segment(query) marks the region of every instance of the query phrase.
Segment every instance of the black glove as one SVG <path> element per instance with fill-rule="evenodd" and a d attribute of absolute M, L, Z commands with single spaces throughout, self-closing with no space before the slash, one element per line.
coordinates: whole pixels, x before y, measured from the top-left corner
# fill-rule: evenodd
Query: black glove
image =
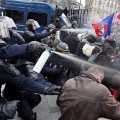
<path fill-rule="evenodd" d="M 41 54 L 45 51 L 45 47 L 43 46 L 38 42 L 34 43 L 32 43 L 28 44 L 27 50 L 31 53 L 32 57 L 34 55 L 36 57 L 40 57 Z"/>
<path fill-rule="evenodd" d="M 57 85 L 54 86 L 51 88 L 55 90 L 53 91 L 61 92 L 62 87 L 60 86 L 55 86 Z"/>
<path fill-rule="evenodd" d="M 48 88 L 50 87 L 46 87 L 43 93 L 45 95 L 59 95 L 61 93 L 59 92 L 54 90 L 55 88 L 54 87 Z"/>

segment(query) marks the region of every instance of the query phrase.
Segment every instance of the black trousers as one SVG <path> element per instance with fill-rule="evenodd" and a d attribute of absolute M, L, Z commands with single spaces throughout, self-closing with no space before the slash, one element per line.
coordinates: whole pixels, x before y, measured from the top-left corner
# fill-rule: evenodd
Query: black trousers
<path fill-rule="evenodd" d="M 22 118 L 28 118 L 32 116 L 34 114 L 32 109 L 40 103 L 41 99 L 40 95 L 36 94 L 29 94 L 22 97 L 24 98 L 21 98 L 20 103 L 18 105 L 18 116 Z"/>
<path fill-rule="evenodd" d="M 9 84 L 7 84 L 4 90 L 3 94 L 4 98 L 5 98 L 9 101 L 15 100 L 19 100 L 20 102 L 18 104 L 18 111 L 17 109 L 18 113 L 18 116 L 22 118 L 29 118 L 34 114 L 32 109 L 36 106 L 41 102 L 41 96 L 38 94 L 33 93 L 29 92 L 15 90 L 17 89 L 13 86 Z"/>

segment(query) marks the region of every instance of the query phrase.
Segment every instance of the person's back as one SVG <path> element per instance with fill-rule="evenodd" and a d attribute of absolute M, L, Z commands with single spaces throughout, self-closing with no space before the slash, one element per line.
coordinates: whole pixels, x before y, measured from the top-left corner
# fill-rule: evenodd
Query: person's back
<path fill-rule="evenodd" d="M 120 105 L 112 96 L 108 88 L 98 82 L 92 75 L 87 72 L 83 72 L 78 76 L 74 78 L 67 81 L 63 87 L 62 91 L 62 95 L 60 97 L 60 106 L 62 114 L 59 120 L 97 120 L 97 118 L 102 117 L 118 120 L 120 119 L 119 111 L 120 107 Z"/>
<path fill-rule="evenodd" d="M 64 42 L 68 44 L 70 51 L 70 53 L 74 54 L 78 45 L 79 41 L 78 37 L 77 39 L 78 34 L 76 33 L 71 33 L 68 37 L 64 39 Z"/>

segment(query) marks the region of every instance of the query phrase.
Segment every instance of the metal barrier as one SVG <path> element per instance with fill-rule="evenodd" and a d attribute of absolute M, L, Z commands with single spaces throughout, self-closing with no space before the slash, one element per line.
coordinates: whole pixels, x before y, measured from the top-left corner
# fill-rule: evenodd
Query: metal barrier
<path fill-rule="evenodd" d="M 87 23 L 88 15 L 88 10 L 86 9 L 80 9 L 78 10 L 68 10 L 68 16 L 71 22 L 75 20 L 78 22 L 79 27 L 83 27 L 84 24 Z"/>

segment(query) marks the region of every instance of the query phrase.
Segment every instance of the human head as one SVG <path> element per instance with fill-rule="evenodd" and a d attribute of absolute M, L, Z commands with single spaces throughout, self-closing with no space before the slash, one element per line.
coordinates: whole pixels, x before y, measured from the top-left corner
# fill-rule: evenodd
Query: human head
<path fill-rule="evenodd" d="M 12 28 L 17 28 L 16 24 L 15 23 L 12 18 L 5 16 L 0 16 L 0 21 L 1 21 L 6 24 L 6 26 L 8 30 L 12 30 Z"/>
<path fill-rule="evenodd" d="M 63 53 L 68 53 L 69 51 L 69 46 L 65 43 L 64 42 L 60 42 L 56 47 L 56 51 Z"/>
<path fill-rule="evenodd" d="M 26 23 L 26 27 L 31 30 L 35 31 L 36 29 L 40 27 L 39 23 L 33 19 L 28 19 Z"/>
<path fill-rule="evenodd" d="M 90 67 L 87 71 L 88 72 L 94 76 L 98 81 L 100 83 L 101 83 L 104 77 L 104 72 L 102 68 L 97 66 L 92 66 L 94 67 Z"/>

